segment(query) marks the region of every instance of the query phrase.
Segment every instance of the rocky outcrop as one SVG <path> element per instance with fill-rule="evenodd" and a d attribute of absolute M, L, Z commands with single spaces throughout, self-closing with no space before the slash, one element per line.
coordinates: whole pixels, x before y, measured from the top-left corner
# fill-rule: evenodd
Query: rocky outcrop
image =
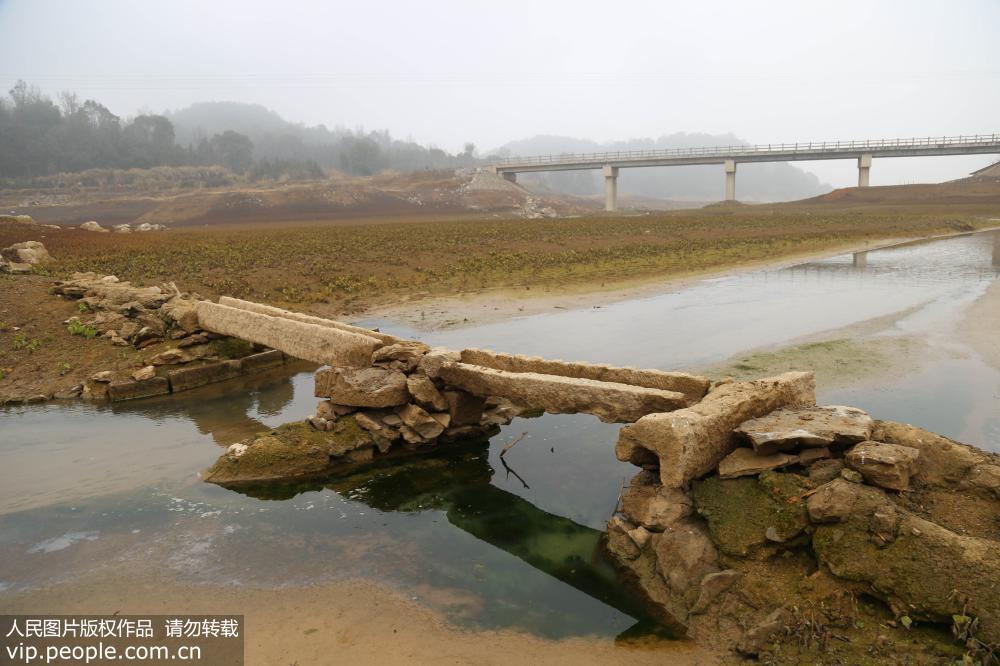
<path fill-rule="evenodd" d="M 721 461 L 735 449 L 738 441 L 733 430 L 746 421 L 763 416 L 779 408 L 789 406 L 810 406 L 815 404 L 815 382 L 812 373 L 787 373 L 774 378 L 745 382 L 734 382 L 715 387 L 699 404 L 670 413 L 654 413 L 621 430 L 615 451 L 619 459 L 643 466 L 658 466 L 663 486 L 678 488 L 686 487 L 694 480 L 715 470 Z"/>
<path fill-rule="evenodd" d="M 381 340 L 370 336 L 312 323 L 306 323 L 283 317 L 276 317 L 201 300 L 197 307 L 200 328 L 214 332 L 237 337 L 280 350 L 293 357 L 321 364 L 359 368 L 369 366 L 373 351 L 382 345 Z"/>
<path fill-rule="evenodd" d="M 813 661 L 820 657 L 802 654 L 801 632 L 805 620 L 796 617 L 802 607 L 824 607 L 827 621 L 835 622 L 841 600 L 863 594 L 880 598 L 900 622 L 871 626 L 853 621 L 838 626 L 845 642 L 831 658 L 850 664 L 883 654 L 886 640 L 909 644 L 908 628 L 915 620 L 950 624 L 972 659 L 981 658 L 1000 637 L 1000 534 L 984 525 L 1000 514 L 1000 497 L 994 493 L 998 457 L 906 425 L 870 420 L 864 412 L 844 407 L 781 406 L 782 400 L 809 403 L 812 382 L 798 378 L 800 389 L 776 400 L 773 379 L 753 387 L 719 388 L 694 408 L 647 417 L 621 431 L 633 431 L 619 447 L 627 459 L 646 468 L 624 490 L 618 512 L 608 524 L 608 552 L 665 621 L 680 625 L 694 638 L 777 662 L 775 647 L 790 641 L 797 650 L 791 661 Z M 926 650 L 952 651 L 946 641 Z M 642 428 L 647 420 L 660 423 L 661 428 Z"/>
<path fill-rule="evenodd" d="M 647 414 L 677 409 L 688 403 L 685 396 L 678 392 L 601 381 L 535 373 L 510 372 L 460 363 L 449 362 L 442 365 L 437 374 L 448 385 L 482 397 L 503 396 L 515 403 L 540 408 L 549 413 L 591 413 L 606 422 L 633 422 Z"/>

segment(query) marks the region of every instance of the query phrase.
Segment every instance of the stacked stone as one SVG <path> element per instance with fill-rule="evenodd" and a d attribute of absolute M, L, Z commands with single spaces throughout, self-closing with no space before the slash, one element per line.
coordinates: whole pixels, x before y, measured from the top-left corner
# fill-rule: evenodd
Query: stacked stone
<path fill-rule="evenodd" d="M 438 373 L 445 364 L 457 362 L 460 354 L 442 349 L 433 349 L 419 341 L 400 341 L 375 349 L 368 367 L 329 367 L 316 373 L 316 396 L 325 398 L 308 420 L 317 430 L 332 430 L 337 419 L 350 415 L 360 427 L 370 433 L 379 451 L 385 454 L 396 442 L 409 449 L 444 441 L 452 441 L 484 434 L 496 426 L 508 423 L 523 410 L 504 399 L 479 397 L 447 386 Z"/>
<path fill-rule="evenodd" d="M 741 578 L 760 575 L 761 563 L 781 554 L 804 553 L 843 580 L 865 584 L 890 603 L 903 602 L 915 617 L 945 621 L 963 608 L 956 606 L 954 590 L 978 616 L 985 634 L 1000 637 L 1000 597 L 994 592 L 1000 557 L 995 541 L 953 532 L 911 510 L 903 494 L 914 488 L 960 490 L 984 506 L 1000 507 L 1000 458 L 906 425 L 875 421 L 861 409 L 816 406 L 812 373 L 789 373 L 772 379 L 717 384 L 698 405 L 667 414 L 651 414 L 622 429 L 615 451 L 619 458 L 644 468 L 623 491 L 618 511 L 608 524 L 608 551 L 668 621 L 684 623 L 694 638 L 718 636 L 719 612 L 739 620 L 732 646 L 745 654 L 757 654 L 783 626 L 781 611 L 741 605 L 738 597 Z M 955 569 L 938 573 L 933 585 L 912 585 L 938 562 L 951 562 Z M 701 621 L 700 616 L 711 610 L 716 616 Z M 788 602 L 775 598 L 771 608 Z"/>
<path fill-rule="evenodd" d="M 86 314 L 71 317 L 62 323 L 69 325 L 75 323 L 91 328 L 115 345 L 140 350 L 168 340 L 176 340 L 176 348 L 166 350 L 150 358 L 147 365 L 131 373 L 129 377 L 114 377 L 110 371 L 95 373 L 72 397 L 81 393 L 89 399 L 120 401 L 161 395 L 181 391 L 282 365 L 286 359 L 280 351 L 260 348 L 242 358 L 220 358 L 208 343 L 226 336 L 202 329 L 197 310 L 201 297 L 196 294 L 183 293 L 172 283 L 163 286 L 137 287 L 112 275 L 102 276 L 90 272 L 74 274 L 71 280 L 56 282 L 53 293 L 81 302 Z"/>

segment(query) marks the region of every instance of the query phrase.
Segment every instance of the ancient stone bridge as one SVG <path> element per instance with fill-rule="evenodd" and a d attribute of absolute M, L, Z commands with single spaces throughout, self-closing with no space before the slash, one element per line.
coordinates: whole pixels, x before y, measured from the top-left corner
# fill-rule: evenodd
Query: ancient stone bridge
<path fill-rule="evenodd" d="M 505 399 L 518 406 L 553 413 L 589 413 L 607 422 L 634 422 L 646 414 L 671 411 L 699 402 L 708 391 L 709 379 L 682 373 L 577 363 L 467 349 L 459 352 L 430 348 L 422 343 L 330 320 L 223 296 L 217 304 L 205 301 L 198 304 L 199 325 L 205 330 L 237 337 L 273 348 L 295 357 L 330 366 L 316 373 L 316 394 L 344 407 L 377 408 L 398 407 L 412 401 L 444 413 L 447 400 L 438 400 L 436 381 L 446 390 L 459 390 L 482 399 Z"/>
<path fill-rule="evenodd" d="M 664 623 L 681 627 L 693 638 L 756 656 L 797 620 L 785 609 L 838 603 L 862 590 L 924 621 L 976 623 L 983 641 L 1000 641 L 1000 552 L 993 537 L 949 530 L 955 510 L 927 511 L 920 500 L 897 499 L 897 493 L 962 496 L 971 515 L 995 516 L 1000 505 L 1000 455 L 985 453 L 907 425 L 875 420 L 859 409 L 816 405 L 813 373 L 798 371 L 760 380 L 715 382 L 688 374 L 559 361 L 473 349 L 451 351 L 337 322 L 225 297 L 218 303 L 198 302 L 197 315 L 201 329 L 254 342 L 324 366 L 315 375 L 316 396 L 324 398 L 308 421 L 285 425 L 231 446 L 206 474 L 205 480 L 230 487 L 320 478 L 373 460 L 449 440 L 479 441 L 526 410 L 592 414 L 607 422 L 624 422 L 614 449 L 617 458 L 643 468 L 623 489 L 603 542 L 607 554 Z M 544 565 L 558 577 L 575 569 L 568 560 Z M 804 586 L 819 574 L 825 583 Z"/>

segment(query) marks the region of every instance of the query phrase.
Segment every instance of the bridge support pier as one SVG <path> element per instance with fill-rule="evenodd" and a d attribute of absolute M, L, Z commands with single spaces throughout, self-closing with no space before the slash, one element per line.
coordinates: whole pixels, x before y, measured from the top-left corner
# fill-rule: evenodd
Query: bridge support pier
<path fill-rule="evenodd" d="M 503 172 L 502 175 L 503 179 L 509 182 L 513 183 L 517 183 L 517 176 L 516 172 Z"/>
<path fill-rule="evenodd" d="M 872 163 L 872 154 L 861 154 L 858 159 L 858 188 L 869 187 L 870 177 L 870 170 Z"/>
<path fill-rule="evenodd" d="M 619 168 L 608 165 L 603 166 L 603 172 L 605 179 L 605 209 L 609 212 L 614 212 L 617 208 L 617 180 Z"/>
<path fill-rule="evenodd" d="M 725 201 L 736 201 L 736 164 L 735 160 L 728 159 L 724 161 L 726 177 Z"/>

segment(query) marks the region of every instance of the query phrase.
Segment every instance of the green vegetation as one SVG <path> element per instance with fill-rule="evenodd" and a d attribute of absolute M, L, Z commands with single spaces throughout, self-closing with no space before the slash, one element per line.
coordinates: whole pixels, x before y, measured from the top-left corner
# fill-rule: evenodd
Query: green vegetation
<path fill-rule="evenodd" d="M 72 370 L 72 366 L 67 362 L 63 362 L 58 365 L 57 369 L 57 373 L 61 376 L 65 375 Z"/>
<path fill-rule="evenodd" d="M 83 337 L 87 339 L 92 339 L 97 336 L 98 332 L 93 326 L 86 325 L 78 321 L 72 321 L 67 325 L 67 329 L 70 334 Z"/>
<path fill-rule="evenodd" d="M 33 353 L 41 347 L 41 343 L 39 340 L 35 339 L 28 340 L 26 334 L 22 333 L 18 333 L 14 335 L 13 348 L 16 351 L 24 349 L 31 353 Z"/>

